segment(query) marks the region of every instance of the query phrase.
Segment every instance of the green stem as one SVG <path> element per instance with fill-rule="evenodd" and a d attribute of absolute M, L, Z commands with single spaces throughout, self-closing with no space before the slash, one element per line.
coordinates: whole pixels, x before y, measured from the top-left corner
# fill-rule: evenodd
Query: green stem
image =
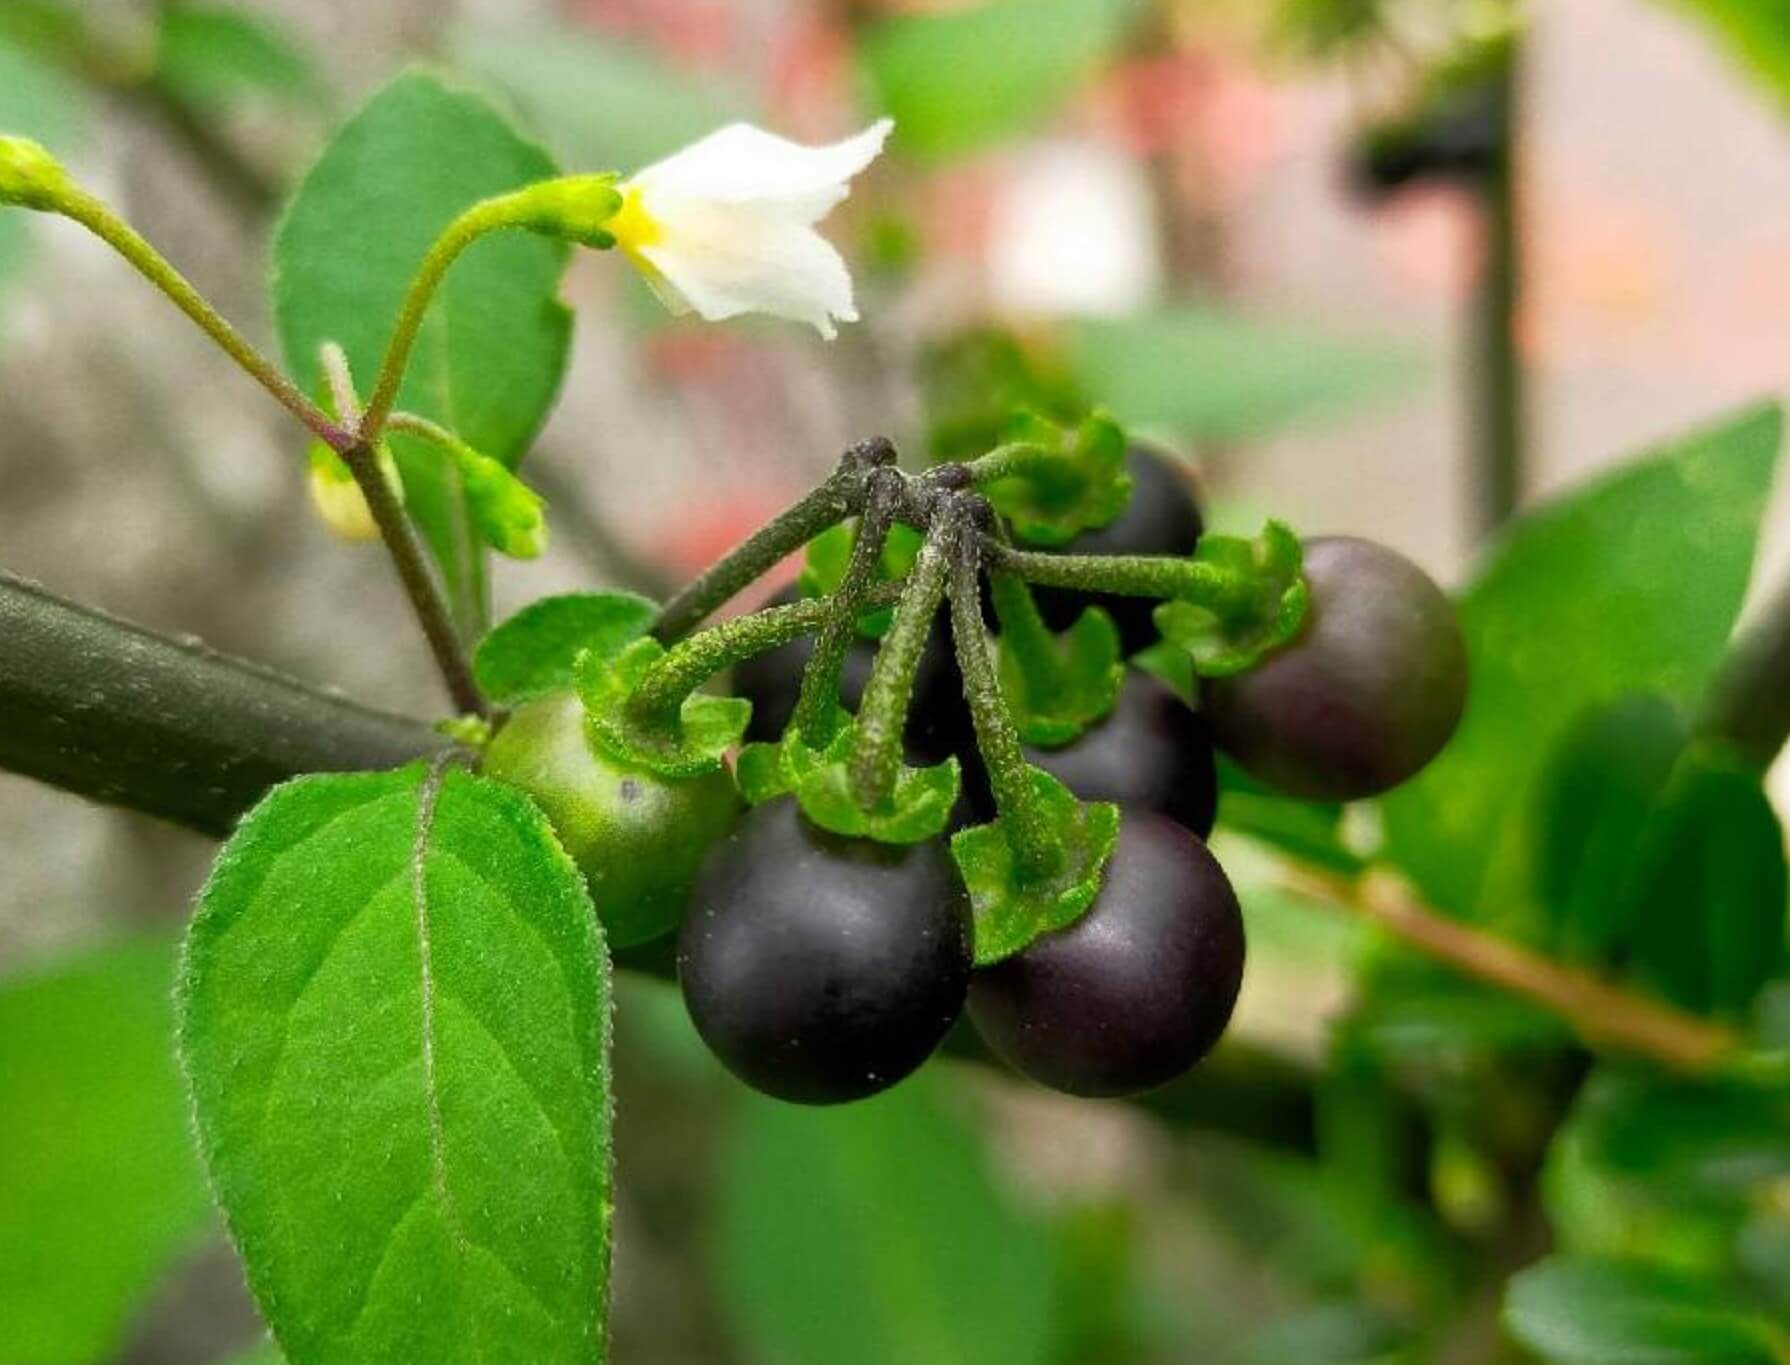
<path fill-rule="evenodd" d="M 1017 550 L 992 540 L 985 542 L 992 568 L 1017 575 L 1028 583 L 1084 591 L 1157 598 L 1179 598 L 1219 612 L 1232 608 L 1248 593 L 1248 583 L 1238 575 L 1211 564 L 1182 557 L 1125 555 L 1119 556 L 1056 554 Z"/>
<path fill-rule="evenodd" d="M 630 719 L 647 729 L 675 727 L 684 701 L 715 674 L 754 656 L 783 646 L 822 627 L 832 608 L 831 598 L 809 598 L 732 619 L 690 636 L 669 650 L 637 683 L 627 703 Z M 864 609 L 878 609 L 897 601 L 903 583 L 877 584 L 865 600 Z"/>
<path fill-rule="evenodd" d="M 854 799 L 861 809 L 874 810 L 886 802 L 892 791 L 903 760 L 902 738 L 919 664 L 945 592 L 953 548 L 945 519 L 940 518 L 926 536 L 887 632 L 879 648 L 862 695 L 857 718 L 858 734 L 849 769 Z"/>
<path fill-rule="evenodd" d="M 353 475 L 381 536 L 456 709 L 461 713 L 488 716 L 491 709 L 479 689 L 447 603 L 430 571 L 422 544 L 385 476 L 371 444 L 356 441 L 340 454 Z"/>
<path fill-rule="evenodd" d="M 1038 466 L 1064 460 L 1063 454 L 1035 442 L 1018 441 L 1001 444 L 967 463 L 971 484 L 979 488 L 1002 479 L 1027 473 Z"/>
<path fill-rule="evenodd" d="M 895 451 L 887 441 L 874 440 L 849 448 L 833 475 L 713 565 L 666 604 L 653 625 L 652 635 L 668 645 L 689 633 L 711 613 L 817 535 L 851 515 L 862 506 L 866 478 L 871 469 L 893 463 Z"/>
<path fill-rule="evenodd" d="M 1027 689 L 1034 696 L 1047 696 L 1055 685 L 1060 670 L 1055 638 L 1043 618 L 1028 584 L 1018 574 L 1005 570 L 996 570 L 990 574 L 991 595 L 999 626 L 1002 649 L 1012 655 L 1024 677 Z"/>
<path fill-rule="evenodd" d="M 820 750 L 832 738 L 838 721 L 840 681 L 845 656 L 855 637 L 865 595 L 878 579 L 884 546 L 893 523 L 904 477 L 894 469 L 883 469 L 871 474 L 850 557 L 839 585 L 829 599 L 829 608 L 804 671 L 793 722 L 808 747 Z"/>
<path fill-rule="evenodd" d="M 301 392 L 294 383 L 233 327 L 149 242 L 86 190 L 72 187 L 55 209 L 108 244 L 200 327 L 216 344 L 315 435 L 340 454 L 353 444 L 356 437 Z"/>
<path fill-rule="evenodd" d="M 979 583 L 983 540 L 971 526 L 953 516 L 957 523 L 950 575 L 949 590 L 957 660 L 975 729 L 978 748 L 987 771 L 1000 822 L 1015 858 L 1017 872 L 1022 880 L 1046 880 L 1061 870 L 1066 853 L 1041 804 L 1000 686 L 981 613 Z"/>
<path fill-rule="evenodd" d="M 404 297 L 360 430 L 370 443 L 382 433 L 394 407 L 412 348 L 429 307 L 445 274 L 466 248 L 481 237 L 495 231 L 527 226 L 538 218 L 538 209 L 527 188 L 479 201 L 454 219 L 428 250 Z"/>

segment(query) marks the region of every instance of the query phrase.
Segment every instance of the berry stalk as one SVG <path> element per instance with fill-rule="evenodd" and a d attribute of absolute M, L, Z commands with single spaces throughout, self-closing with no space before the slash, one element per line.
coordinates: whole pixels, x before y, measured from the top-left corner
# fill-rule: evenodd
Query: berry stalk
<path fill-rule="evenodd" d="M 877 468 L 894 464 L 895 448 L 885 439 L 877 438 L 849 447 L 831 476 L 705 571 L 664 605 L 652 628 L 653 636 L 668 645 L 690 633 L 701 621 L 811 539 L 862 509 L 868 475 Z"/>
<path fill-rule="evenodd" d="M 1041 881 L 1055 875 L 1063 866 L 1066 851 L 1041 804 L 1013 722 L 1002 694 L 982 617 L 979 590 L 984 539 L 958 503 L 944 513 L 954 544 L 948 589 L 957 659 L 974 725 L 978 749 L 987 770 L 1000 822 L 1013 851 L 1021 878 Z"/>
<path fill-rule="evenodd" d="M 883 551 L 903 490 L 903 475 L 890 467 L 870 473 L 864 507 L 858 519 L 853 548 L 842 579 L 829 601 L 828 611 L 817 635 L 814 651 L 804 672 L 793 723 L 810 748 L 821 748 L 831 739 L 837 724 L 841 672 L 846 652 L 856 632 L 865 593 L 876 582 Z"/>
<path fill-rule="evenodd" d="M 928 533 L 908 579 L 865 686 L 858 713 L 858 739 L 849 765 L 854 798 L 860 807 L 870 811 L 883 803 L 892 792 L 902 759 L 902 738 L 913 691 L 917 669 L 947 584 L 951 561 L 948 531 L 940 519 Z"/>

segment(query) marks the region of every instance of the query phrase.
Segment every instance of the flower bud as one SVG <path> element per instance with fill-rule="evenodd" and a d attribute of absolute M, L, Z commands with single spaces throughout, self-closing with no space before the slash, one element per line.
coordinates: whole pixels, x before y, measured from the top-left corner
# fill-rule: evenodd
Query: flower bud
<path fill-rule="evenodd" d="M 340 539 L 351 542 L 364 542 L 379 538 L 379 529 L 365 498 L 346 463 L 333 451 L 321 443 L 314 443 L 310 449 L 308 486 L 313 507 L 329 530 Z M 402 503 L 404 496 L 402 479 L 388 447 L 380 445 L 377 458 L 381 472 L 397 500 Z"/>
<path fill-rule="evenodd" d="M 538 557 L 546 548 L 547 536 L 543 499 L 498 461 L 462 446 L 456 454 L 470 515 L 481 537 L 503 554 L 520 560 Z"/>
<path fill-rule="evenodd" d="M 56 211 L 74 186 L 62 164 L 39 143 L 21 136 L 0 135 L 0 205 L 13 205 L 40 211 Z"/>

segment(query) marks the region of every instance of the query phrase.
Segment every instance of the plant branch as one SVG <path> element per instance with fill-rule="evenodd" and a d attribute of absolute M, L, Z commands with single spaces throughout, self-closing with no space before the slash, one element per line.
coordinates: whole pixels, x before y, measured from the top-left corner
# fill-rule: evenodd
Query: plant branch
<path fill-rule="evenodd" d="M 37 585 L 0 572 L 0 768 L 103 802 L 144 812 L 219 837 L 273 785 L 306 772 L 390 769 L 441 748 L 447 742 L 423 723 L 361 706 L 260 666 L 215 652 L 195 642 L 168 639 L 56 597 Z"/>
<path fill-rule="evenodd" d="M 1728 1027 L 1644 996 L 1433 911 L 1414 898 L 1397 877 L 1381 872 L 1354 878 L 1307 868 L 1287 878 L 1290 889 L 1374 922 L 1404 942 L 1470 976 L 1530 1000 L 1564 1020 L 1590 1046 L 1632 1053 L 1684 1072 L 1705 1072 L 1737 1054 L 1741 1037 Z"/>
<path fill-rule="evenodd" d="M 1522 252 L 1520 210 L 1516 178 L 1521 38 L 1513 35 L 1485 78 L 1490 86 L 1486 96 L 1495 124 L 1494 162 L 1478 184 L 1486 250 L 1472 305 L 1472 352 L 1476 361 L 1470 379 L 1475 407 L 1473 486 L 1474 533 L 1481 538 L 1507 522 L 1520 501 L 1525 469 L 1525 383 L 1516 336 L 1522 284 Z"/>
<path fill-rule="evenodd" d="M 873 469 L 894 464 L 895 450 L 887 440 L 873 439 L 848 448 L 837 469 L 824 482 L 747 539 L 682 590 L 662 608 L 651 634 L 668 645 L 692 631 L 700 622 L 790 554 L 859 509 L 867 477 Z"/>

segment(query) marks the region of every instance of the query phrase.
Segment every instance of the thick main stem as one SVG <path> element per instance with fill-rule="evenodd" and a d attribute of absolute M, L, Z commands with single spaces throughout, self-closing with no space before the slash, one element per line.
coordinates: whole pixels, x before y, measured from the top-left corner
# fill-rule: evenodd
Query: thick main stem
<path fill-rule="evenodd" d="M 839 468 L 815 489 L 764 526 L 683 589 L 661 609 L 651 633 L 663 643 L 671 644 L 692 631 L 701 621 L 810 540 L 861 509 L 866 478 L 871 468 L 894 463 L 894 448 L 885 440 L 872 440 L 851 448 L 842 459 Z"/>
<path fill-rule="evenodd" d="M 147 240 L 88 192 L 74 188 L 57 209 L 107 243 L 195 323 L 246 372 L 312 432 L 333 449 L 341 453 L 354 443 L 354 435 L 303 394 L 292 381 L 232 326 Z"/>
<path fill-rule="evenodd" d="M 978 748 L 988 775 L 1000 820 L 1022 880 L 1044 880 L 1060 871 L 1066 854 L 1041 803 L 999 683 L 982 616 L 979 590 L 983 538 L 965 519 L 959 520 L 954 510 L 945 514 L 956 522 L 949 581 L 954 642 L 965 693 L 974 724 Z"/>
<path fill-rule="evenodd" d="M 903 758 L 902 741 L 917 670 L 945 591 L 953 551 L 948 530 L 936 523 L 923 543 L 888 630 L 878 650 L 860 701 L 856 746 L 849 762 L 854 801 L 864 810 L 874 810 L 890 798 Z"/>

